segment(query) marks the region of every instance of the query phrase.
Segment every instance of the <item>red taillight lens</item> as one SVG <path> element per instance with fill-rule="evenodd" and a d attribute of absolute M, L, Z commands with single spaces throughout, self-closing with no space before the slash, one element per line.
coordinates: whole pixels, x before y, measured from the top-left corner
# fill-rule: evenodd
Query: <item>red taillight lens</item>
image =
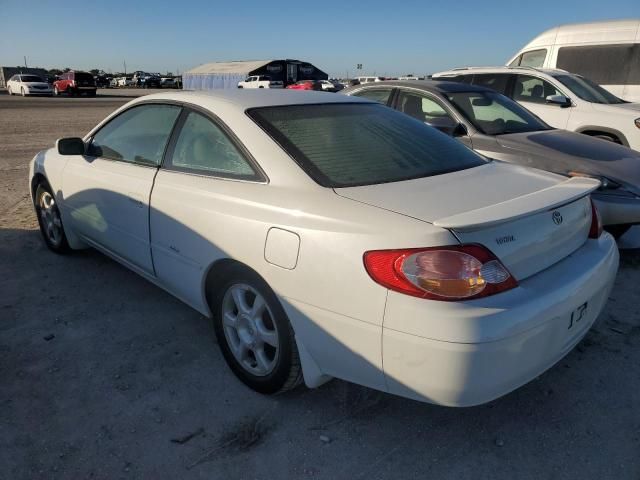
<path fill-rule="evenodd" d="M 480 245 L 463 245 L 413 249 L 369 251 L 364 254 L 365 268 L 374 281 L 394 291 L 418 297 L 436 300 L 453 301 L 484 297 L 514 288 L 518 285 L 516 280 L 495 256 L 486 248 Z"/>
<path fill-rule="evenodd" d="M 589 233 L 589 238 L 596 239 L 600 237 L 603 232 L 603 227 L 602 220 L 598 211 L 592 199 L 591 204 L 592 216 L 591 225 Z"/>

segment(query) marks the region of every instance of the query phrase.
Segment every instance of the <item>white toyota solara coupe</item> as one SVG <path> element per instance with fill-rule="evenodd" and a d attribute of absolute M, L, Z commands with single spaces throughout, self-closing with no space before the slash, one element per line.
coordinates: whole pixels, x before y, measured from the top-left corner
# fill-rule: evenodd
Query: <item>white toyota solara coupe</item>
<path fill-rule="evenodd" d="M 222 354 L 235 374 L 250 387 L 265 394 L 290 389 L 303 380 L 312 388 L 334 377 L 410 398 L 452 406 L 467 406 L 490 401 L 533 379 L 567 354 L 588 331 L 605 304 L 617 270 L 619 253 L 611 236 L 602 232 L 588 194 L 600 185 L 595 179 L 569 178 L 485 159 L 442 133 L 406 115 L 367 100 L 323 93 L 274 90 L 236 90 L 211 93 L 184 92 L 155 94 L 133 100 L 108 117 L 83 138 L 59 139 L 55 148 L 36 154 L 30 169 L 31 192 L 45 243 L 56 253 L 89 246 L 97 248 L 213 319 Z"/>

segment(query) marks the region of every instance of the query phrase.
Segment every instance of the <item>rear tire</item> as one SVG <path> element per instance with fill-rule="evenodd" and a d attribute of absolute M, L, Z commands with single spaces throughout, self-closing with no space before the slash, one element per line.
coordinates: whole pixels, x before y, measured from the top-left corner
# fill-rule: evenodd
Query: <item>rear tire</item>
<path fill-rule="evenodd" d="M 57 86 L 54 86 L 54 91 L 53 95 L 55 96 L 59 96 L 60 94 L 59 90 L 58 90 Z"/>
<path fill-rule="evenodd" d="M 621 237 L 630 229 L 632 225 L 613 225 L 609 226 L 605 226 L 604 229 L 608 232 L 617 240 Z"/>
<path fill-rule="evenodd" d="M 225 360 L 233 372 L 245 385 L 258 392 L 265 394 L 274 394 L 295 388 L 302 380 L 302 372 L 293 330 L 283 308 L 273 291 L 262 278 L 250 269 L 238 266 L 227 270 L 223 281 L 218 283 L 214 290 L 208 292 L 213 314 L 214 329 Z"/>
<path fill-rule="evenodd" d="M 60 254 L 69 252 L 70 248 L 65 234 L 60 212 L 57 205 L 53 192 L 47 183 L 43 182 L 37 186 L 34 198 L 34 205 L 37 216 L 40 229 L 43 239 L 48 248 L 54 252 Z"/>

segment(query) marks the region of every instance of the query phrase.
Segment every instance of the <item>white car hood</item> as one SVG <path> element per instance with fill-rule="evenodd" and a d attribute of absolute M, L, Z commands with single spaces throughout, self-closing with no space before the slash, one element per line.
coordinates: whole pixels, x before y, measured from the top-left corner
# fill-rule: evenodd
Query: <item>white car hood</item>
<path fill-rule="evenodd" d="M 640 114 L 640 103 L 636 103 L 608 104 L 595 104 L 594 102 L 593 107 L 596 111 L 619 114 L 626 111 L 636 119 Z"/>

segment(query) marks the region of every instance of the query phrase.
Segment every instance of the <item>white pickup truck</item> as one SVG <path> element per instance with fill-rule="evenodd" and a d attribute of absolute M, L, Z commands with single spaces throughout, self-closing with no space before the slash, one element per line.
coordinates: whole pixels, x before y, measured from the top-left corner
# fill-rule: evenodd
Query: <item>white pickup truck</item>
<path fill-rule="evenodd" d="M 283 88 L 283 81 L 276 81 L 272 80 L 270 76 L 264 75 L 248 76 L 244 81 L 238 82 L 238 88 Z"/>

